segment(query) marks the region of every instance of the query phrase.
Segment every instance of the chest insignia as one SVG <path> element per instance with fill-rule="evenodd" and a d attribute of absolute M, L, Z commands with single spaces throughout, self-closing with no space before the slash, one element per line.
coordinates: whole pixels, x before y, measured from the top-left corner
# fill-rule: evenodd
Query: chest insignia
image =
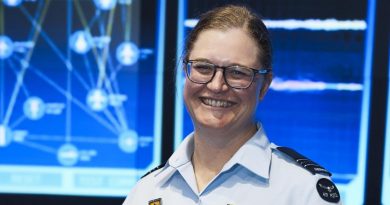
<path fill-rule="evenodd" d="M 161 199 L 162 198 L 157 198 L 159 199 L 154 199 L 148 202 L 148 205 L 161 205 L 162 204 Z"/>
<path fill-rule="evenodd" d="M 321 178 L 317 183 L 316 187 L 319 194 L 321 198 L 328 202 L 336 203 L 339 202 L 340 198 L 340 195 L 338 190 L 334 183 L 328 179 L 324 178 Z"/>

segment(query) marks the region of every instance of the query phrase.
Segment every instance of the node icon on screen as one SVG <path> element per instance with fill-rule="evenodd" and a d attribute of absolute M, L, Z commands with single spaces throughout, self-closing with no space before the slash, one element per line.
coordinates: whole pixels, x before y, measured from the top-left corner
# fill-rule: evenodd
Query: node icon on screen
<path fill-rule="evenodd" d="M 88 32 L 84 31 L 77 31 L 71 35 L 69 41 L 71 49 L 75 52 L 79 54 L 84 54 L 86 53 L 92 48 L 93 44 L 93 39 L 91 35 Z"/>
<path fill-rule="evenodd" d="M 119 141 L 118 139 L 119 146 L 121 150 L 127 153 L 133 153 L 137 151 L 138 147 L 138 135 L 135 131 L 131 130 L 129 130 L 122 132 L 119 136 Z"/>
<path fill-rule="evenodd" d="M 0 59 L 5 59 L 12 55 L 13 51 L 13 44 L 12 40 L 9 37 L 2 35 L 0 37 Z"/>
<path fill-rule="evenodd" d="M 0 124 L 0 147 L 5 147 L 9 145 L 11 143 L 12 139 L 12 132 L 9 128 L 5 126 Z"/>
<path fill-rule="evenodd" d="M 97 8 L 103 10 L 111 10 L 115 6 L 117 1 L 115 0 L 94 0 L 94 2 Z"/>
<path fill-rule="evenodd" d="M 119 62 L 123 65 L 127 65 L 126 66 L 135 64 L 138 60 L 140 55 L 140 51 L 139 49 L 134 43 L 130 42 L 122 42 L 118 47 L 116 51 L 116 57 Z"/>
<path fill-rule="evenodd" d="M 3 0 L 3 3 L 7 6 L 11 7 L 15 7 L 19 6 L 22 2 L 24 0 Z"/>
<path fill-rule="evenodd" d="M 78 148 L 73 145 L 68 143 L 63 145 L 59 148 L 59 149 L 57 153 L 57 158 L 60 164 L 64 165 L 65 166 L 71 166 L 75 165 L 78 161 L 79 157 L 79 153 Z"/>
<path fill-rule="evenodd" d="M 100 89 L 94 89 L 90 91 L 89 92 L 87 95 L 87 100 L 86 98 L 87 104 L 92 110 L 96 111 L 100 111 L 105 110 L 109 103 L 108 95 L 104 90 Z"/>
<path fill-rule="evenodd" d="M 23 108 L 23 109 L 25 116 L 31 120 L 38 120 L 42 118 L 45 113 L 46 107 L 45 103 L 43 102 L 41 98 L 37 97 L 29 97 L 25 102 Z"/>

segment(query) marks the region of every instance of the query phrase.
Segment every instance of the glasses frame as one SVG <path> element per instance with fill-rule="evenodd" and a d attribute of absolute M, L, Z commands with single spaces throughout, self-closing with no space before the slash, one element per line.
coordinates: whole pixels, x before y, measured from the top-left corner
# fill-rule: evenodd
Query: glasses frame
<path fill-rule="evenodd" d="M 194 83 L 201 84 L 207 84 L 212 81 L 215 76 L 216 73 L 218 68 L 222 69 L 223 70 L 223 74 L 224 82 L 230 87 L 236 89 L 245 89 L 249 88 L 252 84 L 257 73 L 258 74 L 263 75 L 263 76 L 273 71 L 271 69 L 263 68 L 256 69 L 248 67 L 235 65 L 227 66 L 220 66 L 206 61 L 198 60 L 183 60 L 184 67 L 186 75 L 189 80 Z M 248 69 L 252 71 L 251 81 L 247 87 L 235 87 L 230 85 L 227 80 L 225 74 L 227 68 L 238 67 Z M 213 69 L 213 74 L 209 80 L 205 82 L 199 82 L 195 81 L 190 78 L 190 73 L 187 71 L 192 68 L 191 67 L 193 62 L 201 62 L 213 65 L 214 71 Z"/>

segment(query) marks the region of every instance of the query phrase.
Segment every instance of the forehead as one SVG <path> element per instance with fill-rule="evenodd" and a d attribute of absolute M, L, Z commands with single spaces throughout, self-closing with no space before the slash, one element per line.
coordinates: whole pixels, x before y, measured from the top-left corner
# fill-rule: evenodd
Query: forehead
<path fill-rule="evenodd" d="M 255 41 L 250 37 L 244 29 L 238 28 L 231 28 L 233 29 L 223 30 L 212 29 L 206 30 L 201 32 L 198 37 L 194 44 L 193 48 L 189 56 L 191 60 L 195 59 L 204 58 L 212 61 L 215 63 L 223 64 L 236 63 L 252 67 L 256 67 L 260 65 L 258 58 L 259 49 L 258 48 Z"/>

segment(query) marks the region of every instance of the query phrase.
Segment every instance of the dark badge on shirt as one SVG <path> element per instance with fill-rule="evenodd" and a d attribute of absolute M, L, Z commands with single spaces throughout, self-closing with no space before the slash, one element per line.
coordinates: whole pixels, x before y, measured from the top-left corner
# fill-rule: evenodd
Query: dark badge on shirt
<path fill-rule="evenodd" d="M 161 200 L 161 198 L 157 198 L 159 199 L 155 199 L 148 202 L 148 205 L 162 205 Z"/>
<path fill-rule="evenodd" d="M 339 202 L 340 198 L 340 195 L 338 190 L 336 186 L 333 182 L 326 178 L 321 178 L 317 183 L 316 187 L 318 192 L 322 199 L 329 202 L 335 203 Z"/>

